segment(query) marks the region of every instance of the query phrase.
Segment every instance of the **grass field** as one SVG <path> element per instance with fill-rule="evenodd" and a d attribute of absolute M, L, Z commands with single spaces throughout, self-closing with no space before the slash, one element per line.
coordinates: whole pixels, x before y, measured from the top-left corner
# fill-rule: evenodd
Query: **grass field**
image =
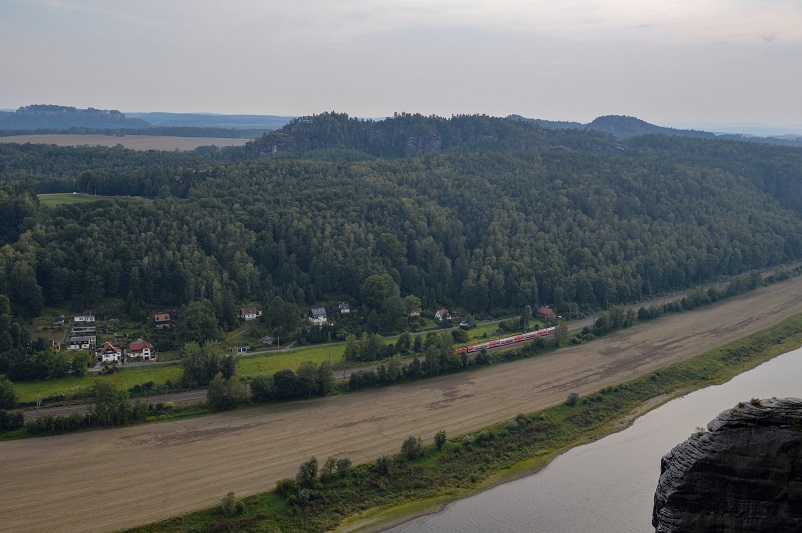
<path fill-rule="evenodd" d="M 84 203 L 94 202 L 99 200 L 121 198 L 116 196 L 91 195 L 85 194 L 63 193 L 52 193 L 50 194 L 39 194 L 38 197 L 41 205 L 50 206 L 69 204 Z M 138 197 L 124 197 L 127 198 L 136 198 L 144 200 L 144 198 Z"/>
<path fill-rule="evenodd" d="M 114 374 L 101 376 L 97 373 L 90 372 L 82 377 L 67 377 L 58 379 L 35 382 L 23 382 L 13 383 L 20 403 L 29 403 L 36 402 L 37 398 L 58 397 L 72 398 L 79 394 L 79 390 L 91 387 L 95 380 L 108 380 L 113 382 L 120 388 L 128 389 L 134 386 L 152 381 L 157 385 L 164 384 L 168 379 L 173 383 L 179 382 L 182 372 L 181 364 L 163 365 L 154 365 L 150 366 L 122 368 Z"/>

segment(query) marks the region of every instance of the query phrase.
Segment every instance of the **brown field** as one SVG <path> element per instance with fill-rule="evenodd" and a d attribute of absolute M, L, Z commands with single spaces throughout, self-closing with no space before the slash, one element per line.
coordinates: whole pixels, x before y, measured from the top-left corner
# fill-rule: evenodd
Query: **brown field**
<path fill-rule="evenodd" d="M 183 421 L 0 443 L 0 474 L 5 493 L 0 501 L 0 529 L 11 531 L 105 531 L 141 524 L 214 504 L 230 490 L 242 496 L 273 488 L 277 479 L 294 476 L 300 462 L 314 455 L 322 461 L 329 455 L 349 456 L 355 463 L 372 460 L 382 453 L 397 451 L 406 435 L 421 435 L 428 442 L 439 428 L 456 435 L 563 401 L 570 392 L 587 393 L 695 355 L 770 326 L 791 315 L 802 312 L 802 278 L 796 278 L 706 308 L 669 317 L 605 337 L 589 344 L 565 349 L 545 356 L 410 384 L 321 399 L 249 409 Z"/>
<path fill-rule="evenodd" d="M 83 145 L 112 147 L 120 144 L 126 148 L 144 151 L 149 150 L 184 151 L 193 150 L 201 146 L 215 145 L 219 147 L 232 146 L 242 146 L 250 139 L 220 138 L 189 137 L 150 136 L 142 135 L 128 135 L 120 137 L 104 135 L 54 134 L 45 134 L 41 135 L 31 135 L 0 137 L 0 142 L 9 143 L 54 144 L 60 146 L 78 146 Z"/>

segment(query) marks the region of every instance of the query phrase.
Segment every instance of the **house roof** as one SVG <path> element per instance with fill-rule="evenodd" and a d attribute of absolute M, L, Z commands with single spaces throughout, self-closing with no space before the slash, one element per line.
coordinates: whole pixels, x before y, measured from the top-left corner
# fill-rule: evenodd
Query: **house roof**
<path fill-rule="evenodd" d="M 139 352 L 151 347 L 148 342 L 140 340 L 129 344 L 129 352 Z"/>
<path fill-rule="evenodd" d="M 338 308 L 341 310 L 346 309 L 350 309 L 350 307 L 349 303 L 345 302 L 343 302 L 339 304 Z"/>
<path fill-rule="evenodd" d="M 327 315 L 325 308 L 320 307 L 322 308 L 313 308 L 310 310 L 310 314 L 315 318 L 322 317 L 326 317 Z"/>
<path fill-rule="evenodd" d="M 436 315 L 437 315 L 441 317 L 445 317 L 448 313 L 448 310 L 444 308 L 437 310 Z"/>
<path fill-rule="evenodd" d="M 538 314 L 544 317 L 549 318 L 556 318 L 556 314 L 551 308 L 545 307 L 540 307 L 538 310 Z"/>
<path fill-rule="evenodd" d="M 101 352 L 106 353 L 112 352 L 115 353 L 120 353 L 121 349 L 110 342 L 106 342 L 101 351 Z"/>
<path fill-rule="evenodd" d="M 169 322 L 171 319 L 170 314 L 155 314 L 154 317 L 154 322 Z"/>
<path fill-rule="evenodd" d="M 70 337 L 68 341 L 68 343 L 88 343 L 92 341 L 92 337 L 84 336 L 78 336 L 74 337 Z"/>
<path fill-rule="evenodd" d="M 245 307 L 241 308 L 241 315 L 254 315 L 258 314 L 258 312 L 256 308 L 252 307 Z"/>

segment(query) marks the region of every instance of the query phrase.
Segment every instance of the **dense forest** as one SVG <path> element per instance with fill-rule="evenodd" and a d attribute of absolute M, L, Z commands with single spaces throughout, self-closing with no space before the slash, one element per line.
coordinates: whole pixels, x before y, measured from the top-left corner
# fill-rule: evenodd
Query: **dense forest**
<path fill-rule="evenodd" d="M 8 315 L 25 318 L 37 316 L 47 304 L 87 308 L 104 297 L 133 298 L 145 304 L 174 306 L 209 299 L 221 324 L 231 326 L 233 312 L 242 301 L 291 302 L 300 308 L 346 299 L 376 312 L 390 328 L 403 309 L 403 297 L 413 295 L 428 309 L 444 306 L 487 316 L 519 311 L 526 306 L 552 305 L 565 313 L 606 307 L 752 270 L 801 259 L 802 249 L 802 151 L 793 148 L 658 135 L 640 136 L 624 141 L 594 131 L 544 129 L 535 124 L 483 116 L 443 118 L 404 114 L 376 123 L 330 113 L 301 119 L 242 148 L 184 153 L 142 153 L 120 148 L 67 148 L 27 145 L 0 145 L 0 245 L 0 294 L 9 297 Z M 39 205 L 35 192 L 76 191 L 142 196 L 51 207 Z"/>

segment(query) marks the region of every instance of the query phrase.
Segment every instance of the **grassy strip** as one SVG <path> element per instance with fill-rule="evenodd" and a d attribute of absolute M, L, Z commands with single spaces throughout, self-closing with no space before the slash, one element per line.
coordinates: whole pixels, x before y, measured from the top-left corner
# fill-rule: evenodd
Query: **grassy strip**
<path fill-rule="evenodd" d="M 325 531 L 368 519 L 373 523 L 381 523 L 465 496 L 508 478 L 518 476 L 544 465 L 553 457 L 571 447 L 616 431 L 616 422 L 651 399 L 663 395 L 674 395 L 710 384 L 722 382 L 771 358 L 798 347 L 802 338 L 802 315 L 796 315 L 772 328 L 683 362 L 675 364 L 617 386 L 607 387 L 581 399 L 573 405 L 560 404 L 536 413 L 519 415 L 514 419 L 447 442 L 441 451 L 432 446 L 425 448 L 421 457 L 408 461 L 399 455 L 392 458 L 389 470 L 381 474 L 376 464 L 368 463 L 356 466 L 346 475 L 337 473 L 319 480 L 308 491 L 293 490 L 288 499 L 274 491 L 264 492 L 244 499 L 244 511 L 234 516 L 226 516 L 218 506 L 134 529 L 138 532 L 231 531 L 272 531 L 295 532 Z"/>
<path fill-rule="evenodd" d="M 84 203 L 94 202 L 101 200 L 111 200 L 121 198 L 117 196 L 91 195 L 85 194 L 55 193 L 38 194 L 40 205 L 51 206 L 67 204 Z M 144 199 L 140 197 L 123 197 L 126 198 Z"/>

